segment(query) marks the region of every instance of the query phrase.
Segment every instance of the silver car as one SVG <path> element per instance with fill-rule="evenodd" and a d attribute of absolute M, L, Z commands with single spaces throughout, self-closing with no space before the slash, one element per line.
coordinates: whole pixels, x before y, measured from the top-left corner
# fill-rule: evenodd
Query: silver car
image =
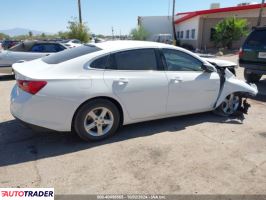
<path fill-rule="evenodd" d="M 0 54 L 0 73 L 9 74 L 13 74 L 12 68 L 12 64 L 21 62 L 28 61 L 43 57 L 66 49 L 68 48 L 64 45 L 59 43 L 54 42 L 40 41 L 25 41 L 15 46 L 10 49 L 1 51 Z"/>

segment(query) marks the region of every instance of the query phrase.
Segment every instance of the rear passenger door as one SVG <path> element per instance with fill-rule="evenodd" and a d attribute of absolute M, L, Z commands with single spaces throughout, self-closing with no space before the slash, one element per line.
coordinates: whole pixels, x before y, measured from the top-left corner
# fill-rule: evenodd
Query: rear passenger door
<path fill-rule="evenodd" d="M 118 52 L 110 55 L 109 60 L 109 65 L 104 73 L 104 79 L 108 87 L 112 88 L 113 92 L 123 104 L 129 115 L 133 119 L 137 119 L 150 118 L 156 116 L 165 114 L 166 108 L 168 89 L 168 84 L 166 75 L 163 70 L 160 70 L 156 50 L 154 49 L 136 49 L 126 51 Z"/>

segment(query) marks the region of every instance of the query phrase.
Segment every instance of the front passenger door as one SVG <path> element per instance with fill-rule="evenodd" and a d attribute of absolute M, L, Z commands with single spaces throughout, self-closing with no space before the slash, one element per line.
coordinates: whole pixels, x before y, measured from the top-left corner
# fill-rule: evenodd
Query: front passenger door
<path fill-rule="evenodd" d="M 162 49 L 163 57 L 166 68 L 166 73 L 168 78 L 168 82 L 169 92 L 167 106 L 167 114 L 186 114 L 199 112 L 211 110 L 218 96 L 220 84 L 220 79 L 218 73 L 215 72 L 211 73 L 205 72 L 202 68 L 203 63 L 195 57 L 185 52 L 173 49 Z"/>

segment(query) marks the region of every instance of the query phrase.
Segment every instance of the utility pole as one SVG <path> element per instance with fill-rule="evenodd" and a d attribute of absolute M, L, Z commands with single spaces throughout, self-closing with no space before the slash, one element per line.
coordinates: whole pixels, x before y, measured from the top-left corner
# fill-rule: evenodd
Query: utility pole
<path fill-rule="evenodd" d="M 264 4 L 265 0 L 262 0 L 261 7 L 259 12 L 259 16 L 258 19 L 257 26 L 261 26 L 261 22 L 263 11 Z"/>
<path fill-rule="evenodd" d="M 78 4 L 79 16 L 79 23 L 82 24 L 82 19 L 81 8 L 81 4 L 80 0 L 78 0 Z"/>
<path fill-rule="evenodd" d="M 115 28 L 111 27 L 112 33 L 112 38 L 114 41 L 114 29 Z"/>
<path fill-rule="evenodd" d="M 174 38 L 173 45 L 177 46 L 176 45 L 177 37 L 176 33 L 175 22 L 175 0 L 173 0 L 173 4 L 172 19 L 173 33 Z"/>

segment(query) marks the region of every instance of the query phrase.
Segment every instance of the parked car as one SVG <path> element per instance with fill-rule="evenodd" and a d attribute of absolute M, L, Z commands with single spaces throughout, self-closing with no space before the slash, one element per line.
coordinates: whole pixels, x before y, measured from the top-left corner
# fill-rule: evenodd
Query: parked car
<path fill-rule="evenodd" d="M 239 57 L 239 61 L 240 67 L 241 67 L 245 68 L 244 72 L 244 76 L 247 81 L 250 82 L 255 82 L 259 81 L 263 74 L 266 74 L 266 27 L 260 27 L 254 29 L 247 38 L 242 47 L 240 50 Z"/>
<path fill-rule="evenodd" d="M 4 40 L 2 43 L 2 48 L 5 49 L 5 50 L 10 48 L 18 44 L 19 42 L 20 41 L 12 40 Z"/>
<path fill-rule="evenodd" d="M 32 61 L 23 63 L 17 63 L 12 66 L 16 75 L 17 83 L 12 90 L 11 99 L 11 112 L 14 117 L 28 124 L 58 131 L 75 131 L 83 140 L 99 140 L 114 134 L 121 125 L 169 117 L 216 110 L 220 114 L 227 116 L 247 110 L 246 100 L 242 105 L 242 98 L 251 95 L 256 95 L 258 91 L 255 85 L 250 85 L 238 79 L 225 67 L 216 67 L 190 51 L 177 47 L 160 43 L 135 41 L 110 41 L 100 43 L 85 45 Z"/>
<path fill-rule="evenodd" d="M 11 49 L 0 52 L 0 73 L 11 74 L 13 73 L 11 65 L 17 62 L 22 62 L 31 60 L 35 59 L 67 49 L 67 47 L 61 44 L 52 42 L 36 41 L 27 41 L 19 44 L 11 48 Z"/>
<path fill-rule="evenodd" d="M 70 48 L 77 47 L 81 46 L 82 44 L 80 40 L 76 39 L 72 39 L 70 40 L 65 40 L 60 43 L 62 43 L 66 46 Z"/>
<path fill-rule="evenodd" d="M 167 44 L 172 44 L 173 42 L 173 38 L 171 34 L 157 34 L 153 36 L 153 41 Z"/>

